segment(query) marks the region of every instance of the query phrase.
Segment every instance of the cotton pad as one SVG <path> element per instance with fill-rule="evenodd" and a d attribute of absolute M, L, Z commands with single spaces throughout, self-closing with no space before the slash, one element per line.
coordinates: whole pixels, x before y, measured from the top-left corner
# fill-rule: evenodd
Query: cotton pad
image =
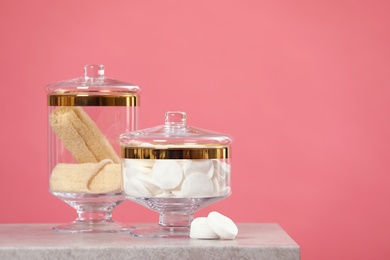
<path fill-rule="evenodd" d="M 159 188 L 159 184 L 151 175 L 145 174 L 139 174 L 135 176 L 131 179 L 134 179 L 138 181 L 147 188 L 148 191 L 153 195 L 155 195 L 160 193 L 163 191 Z"/>
<path fill-rule="evenodd" d="M 183 167 L 184 175 L 187 177 L 192 174 L 195 173 L 202 173 L 208 175 L 210 179 L 213 176 L 214 172 L 214 165 L 212 161 L 213 160 L 188 160 L 184 163 Z"/>
<path fill-rule="evenodd" d="M 223 239 L 234 239 L 238 233 L 238 229 L 234 222 L 229 218 L 217 212 L 213 211 L 214 212 L 210 212 L 206 220 L 207 223 L 212 230 Z"/>
<path fill-rule="evenodd" d="M 135 179 L 130 179 L 126 182 L 124 186 L 124 190 L 126 194 L 126 195 L 134 197 L 151 197 L 152 195 L 149 191 L 139 180 Z"/>
<path fill-rule="evenodd" d="M 209 226 L 206 221 L 206 217 L 198 217 L 200 218 L 196 218 L 191 222 L 190 231 L 190 237 L 196 239 L 218 239 L 220 238 Z"/>
<path fill-rule="evenodd" d="M 160 189 L 173 189 L 177 187 L 182 181 L 183 177 L 183 171 L 180 165 L 180 164 L 175 161 L 171 160 L 160 160 L 155 162 L 152 169 L 152 176 L 156 179 L 159 184 Z"/>
<path fill-rule="evenodd" d="M 213 195 L 214 187 L 214 186 L 211 180 L 207 175 L 200 173 L 195 173 L 185 178 L 185 179 L 182 184 L 181 190 L 182 194 L 182 196 L 187 198 L 196 197 L 208 197 Z"/>
<path fill-rule="evenodd" d="M 131 178 L 136 175 L 143 174 L 143 175 L 147 175 L 152 173 L 152 171 L 151 169 L 146 167 L 138 166 L 132 165 L 134 166 L 127 166 L 125 169 L 125 173 L 127 177 L 127 178 Z"/>

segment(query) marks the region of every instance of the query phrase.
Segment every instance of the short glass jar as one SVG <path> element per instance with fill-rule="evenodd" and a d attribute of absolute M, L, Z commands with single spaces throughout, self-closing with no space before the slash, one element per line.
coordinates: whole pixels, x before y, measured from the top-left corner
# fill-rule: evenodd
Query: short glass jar
<path fill-rule="evenodd" d="M 186 116 L 185 112 L 171 111 L 166 113 L 164 125 L 120 135 L 119 141 L 121 148 L 122 168 L 125 197 L 161 214 L 160 215 L 159 225 L 152 228 L 138 228 L 130 232 L 133 236 L 150 237 L 188 237 L 190 226 L 194 212 L 210 204 L 228 197 L 231 193 L 230 181 L 231 147 L 232 139 L 226 135 L 193 127 L 186 125 Z"/>

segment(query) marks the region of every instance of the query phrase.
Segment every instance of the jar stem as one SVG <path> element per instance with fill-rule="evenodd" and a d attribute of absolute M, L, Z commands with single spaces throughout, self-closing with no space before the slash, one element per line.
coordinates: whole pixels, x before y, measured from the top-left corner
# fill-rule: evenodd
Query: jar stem
<path fill-rule="evenodd" d="M 119 204 L 119 202 L 96 202 L 92 203 L 91 202 L 87 203 L 75 203 L 71 205 L 76 209 L 77 215 L 76 221 L 86 222 L 99 221 L 111 221 L 112 219 L 112 212 L 115 206 Z"/>
<path fill-rule="evenodd" d="M 81 221 L 85 222 L 92 221 L 104 221 L 111 220 L 112 216 L 112 212 L 111 211 L 103 212 L 94 212 L 78 211 L 77 214 L 77 221 Z"/>
<path fill-rule="evenodd" d="M 159 221 L 159 225 L 161 226 L 168 227 L 189 227 L 191 223 L 194 218 L 193 214 L 184 213 L 180 212 L 179 213 L 175 212 L 169 212 L 165 213 L 160 213 Z"/>

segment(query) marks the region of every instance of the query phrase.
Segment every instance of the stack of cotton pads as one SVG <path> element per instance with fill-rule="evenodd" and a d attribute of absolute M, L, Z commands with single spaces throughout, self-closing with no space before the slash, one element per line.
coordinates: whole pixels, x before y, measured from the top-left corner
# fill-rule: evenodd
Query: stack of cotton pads
<path fill-rule="evenodd" d="M 207 217 L 202 217 L 196 218 L 192 221 L 190 231 L 190 237 L 194 239 L 234 239 L 238 233 L 238 229 L 234 222 L 229 218 L 217 212 L 213 211 Z"/>
<path fill-rule="evenodd" d="M 152 197 L 163 198 L 167 197 L 182 198 L 191 198 L 221 196 L 226 195 L 230 193 L 229 181 L 230 175 L 230 165 L 223 161 L 217 160 L 151 160 L 125 159 L 124 168 L 124 188 L 126 195 L 134 197 Z"/>

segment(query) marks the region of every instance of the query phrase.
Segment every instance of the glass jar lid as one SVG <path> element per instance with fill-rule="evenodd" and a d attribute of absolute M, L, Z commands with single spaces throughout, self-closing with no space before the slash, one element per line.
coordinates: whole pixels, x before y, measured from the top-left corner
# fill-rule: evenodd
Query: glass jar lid
<path fill-rule="evenodd" d="M 165 113 L 165 124 L 147 129 L 121 134 L 119 140 L 122 158 L 133 159 L 211 159 L 230 158 L 230 146 L 233 140 L 230 136 L 223 134 L 186 125 L 186 113 L 178 111 L 170 111 Z"/>
<path fill-rule="evenodd" d="M 139 101 L 137 94 L 140 90 L 139 86 L 109 78 L 105 76 L 105 70 L 104 65 L 90 64 L 84 66 L 84 76 L 47 85 L 45 90 L 48 94 L 48 105 L 51 106 L 137 106 Z"/>

